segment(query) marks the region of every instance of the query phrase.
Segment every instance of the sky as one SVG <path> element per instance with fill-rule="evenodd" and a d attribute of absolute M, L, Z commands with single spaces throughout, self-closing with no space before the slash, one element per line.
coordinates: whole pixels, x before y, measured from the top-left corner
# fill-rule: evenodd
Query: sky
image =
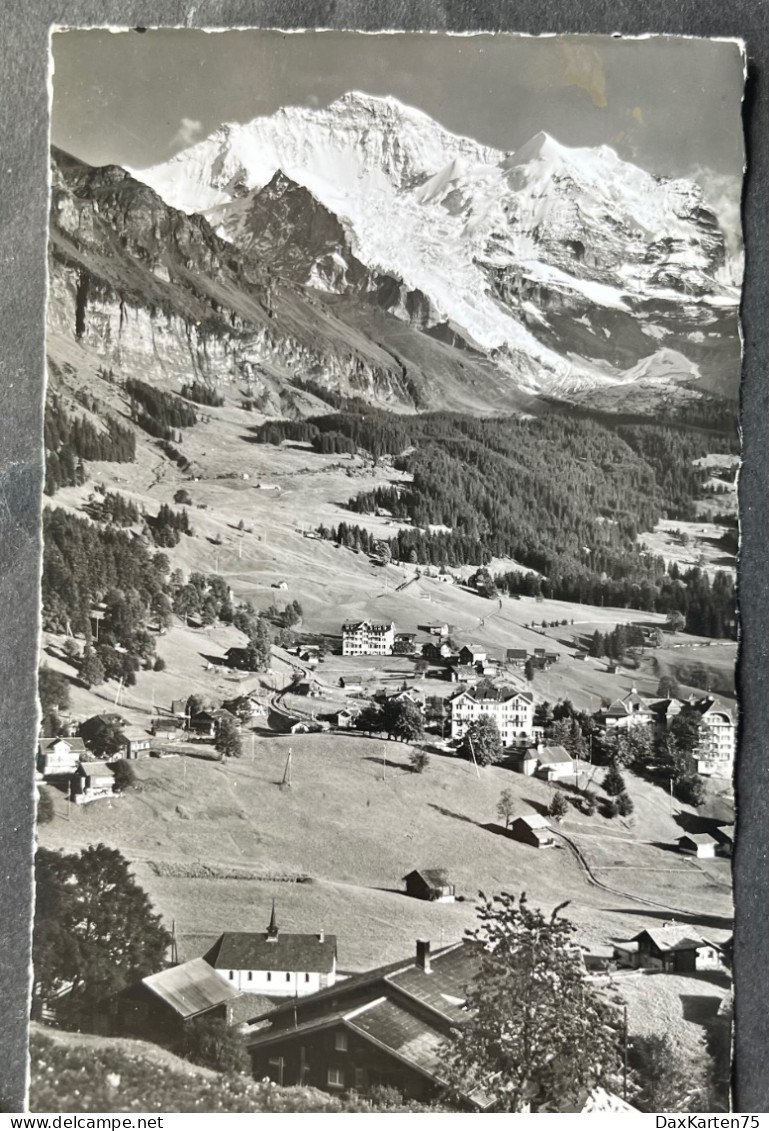
<path fill-rule="evenodd" d="M 441 34 L 368 35 L 338 31 L 293 33 L 240 30 L 214 34 L 187 29 L 151 29 L 143 33 L 78 30 L 53 34 L 52 142 L 91 164 L 117 163 L 139 168 L 159 163 L 213 132 L 222 122 L 246 122 L 286 105 L 325 106 L 350 90 L 394 97 L 427 113 L 448 129 L 509 152 L 543 129 L 568 146 L 610 144 L 624 158 L 662 175 L 698 177 L 706 169 L 713 185 L 739 182 L 743 161 L 741 115 L 743 62 L 737 44 L 670 37 L 635 40 L 594 36 L 523 37 L 502 35 L 453 36 Z"/>

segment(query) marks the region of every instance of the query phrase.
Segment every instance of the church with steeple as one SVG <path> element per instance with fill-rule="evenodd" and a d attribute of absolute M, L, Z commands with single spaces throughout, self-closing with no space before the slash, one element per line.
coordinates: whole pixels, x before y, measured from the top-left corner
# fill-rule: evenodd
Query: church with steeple
<path fill-rule="evenodd" d="M 238 990 L 277 998 L 303 996 L 335 984 L 337 976 L 337 938 L 322 931 L 315 934 L 299 934 L 284 932 L 278 928 L 274 899 L 270 919 L 266 932 L 225 932 L 203 957 L 223 981 Z"/>

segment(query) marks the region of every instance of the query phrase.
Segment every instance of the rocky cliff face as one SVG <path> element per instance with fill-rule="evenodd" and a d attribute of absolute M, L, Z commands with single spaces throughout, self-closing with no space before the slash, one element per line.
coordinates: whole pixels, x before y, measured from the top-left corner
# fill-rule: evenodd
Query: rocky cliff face
<path fill-rule="evenodd" d="M 292 106 L 244 125 L 229 125 L 167 163 L 138 173 L 169 202 L 191 212 L 204 211 L 220 233 L 239 247 L 258 244 L 278 270 L 324 291 L 362 295 L 416 327 L 474 349 L 500 362 L 505 371 L 533 391 L 558 392 L 565 372 L 589 388 L 623 376 L 660 347 L 688 352 L 689 335 L 731 339 L 738 349 L 701 353 L 692 363 L 711 385 L 734 386 L 739 360 L 736 314 L 740 265 L 726 250 L 723 234 L 696 184 L 657 177 L 619 158 L 611 148 L 568 148 L 541 132 L 514 153 L 505 154 L 449 133 L 426 115 L 391 99 L 351 93 L 321 111 Z M 565 318 L 581 328 L 569 333 Z"/>
<path fill-rule="evenodd" d="M 264 412 L 284 414 L 291 409 L 290 391 L 295 378 L 311 379 L 328 388 L 402 410 L 424 407 L 471 407 L 475 388 L 480 412 L 498 395 L 496 374 L 474 365 L 445 342 L 415 332 L 379 309 L 380 303 L 322 294 L 295 281 L 319 269 L 327 250 L 326 218 L 297 187 L 283 181 L 272 187 L 278 197 L 300 197 L 308 229 L 316 234 L 308 249 L 275 242 L 280 223 L 269 216 L 262 230 L 254 225 L 254 245 L 245 253 L 217 236 L 203 216 L 189 216 L 165 204 L 151 189 L 115 166 L 95 170 L 57 151 L 53 160 L 50 242 L 49 333 L 79 341 L 117 371 L 180 381 L 196 380 L 216 384 L 239 384 Z M 381 309 L 409 300 L 394 281 L 373 278 L 351 255 L 347 270 L 358 275 L 361 292 L 377 287 L 390 292 Z M 520 401 L 512 387 L 505 401 L 511 408 Z"/>

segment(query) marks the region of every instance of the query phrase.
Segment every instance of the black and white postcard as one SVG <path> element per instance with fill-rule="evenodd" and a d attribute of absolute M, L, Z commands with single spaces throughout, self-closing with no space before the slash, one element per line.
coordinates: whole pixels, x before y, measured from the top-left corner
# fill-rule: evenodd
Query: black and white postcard
<path fill-rule="evenodd" d="M 51 33 L 51 124 L 36 877 L 29 1109 L 40 1112 L 729 1112 L 732 1049 L 734 778 L 738 747 L 736 588 L 740 435 L 744 47 L 737 39 L 312 31 L 69 28 Z"/>

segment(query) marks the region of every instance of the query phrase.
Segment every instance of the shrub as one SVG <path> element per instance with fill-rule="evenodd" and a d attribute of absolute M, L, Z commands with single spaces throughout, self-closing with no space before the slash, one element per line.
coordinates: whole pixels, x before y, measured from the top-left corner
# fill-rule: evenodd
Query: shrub
<path fill-rule="evenodd" d="M 705 798 L 706 789 L 704 781 L 699 775 L 692 773 L 681 777 L 675 782 L 674 789 L 674 793 L 678 800 L 696 807 L 702 804 Z"/>
<path fill-rule="evenodd" d="M 115 788 L 119 793 L 135 785 L 136 780 L 134 770 L 131 764 L 123 758 L 113 764 L 113 774 Z"/>
<path fill-rule="evenodd" d="M 612 799 L 604 803 L 602 810 L 603 815 L 608 818 L 611 819 L 615 818 L 619 812 L 619 805 L 617 799 Z"/>
<path fill-rule="evenodd" d="M 627 792 L 623 792 L 617 797 L 616 802 L 618 813 L 624 817 L 628 816 L 634 811 L 634 804 L 631 798 Z"/>
<path fill-rule="evenodd" d="M 157 672 L 162 671 L 166 669 L 166 663 L 163 658 L 158 656 L 155 660 L 153 666 L 153 670 Z"/>
<path fill-rule="evenodd" d="M 415 773 L 421 773 L 426 769 L 429 764 L 429 756 L 423 747 L 418 747 L 411 752 L 410 761 L 413 769 Z"/>
<path fill-rule="evenodd" d="M 606 793 L 611 797 L 618 797 L 621 793 L 625 792 L 625 785 L 624 780 L 616 766 L 612 765 L 603 779 L 602 786 Z"/>
<path fill-rule="evenodd" d="M 548 812 L 550 816 L 559 821 L 564 817 L 568 810 L 568 801 L 562 790 L 556 789 L 552 796 Z"/>
<path fill-rule="evenodd" d="M 587 791 L 584 797 L 582 806 L 584 814 L 588 816 L 593 816 L 596 810 L 596 798 L 594 793 Z"/>

